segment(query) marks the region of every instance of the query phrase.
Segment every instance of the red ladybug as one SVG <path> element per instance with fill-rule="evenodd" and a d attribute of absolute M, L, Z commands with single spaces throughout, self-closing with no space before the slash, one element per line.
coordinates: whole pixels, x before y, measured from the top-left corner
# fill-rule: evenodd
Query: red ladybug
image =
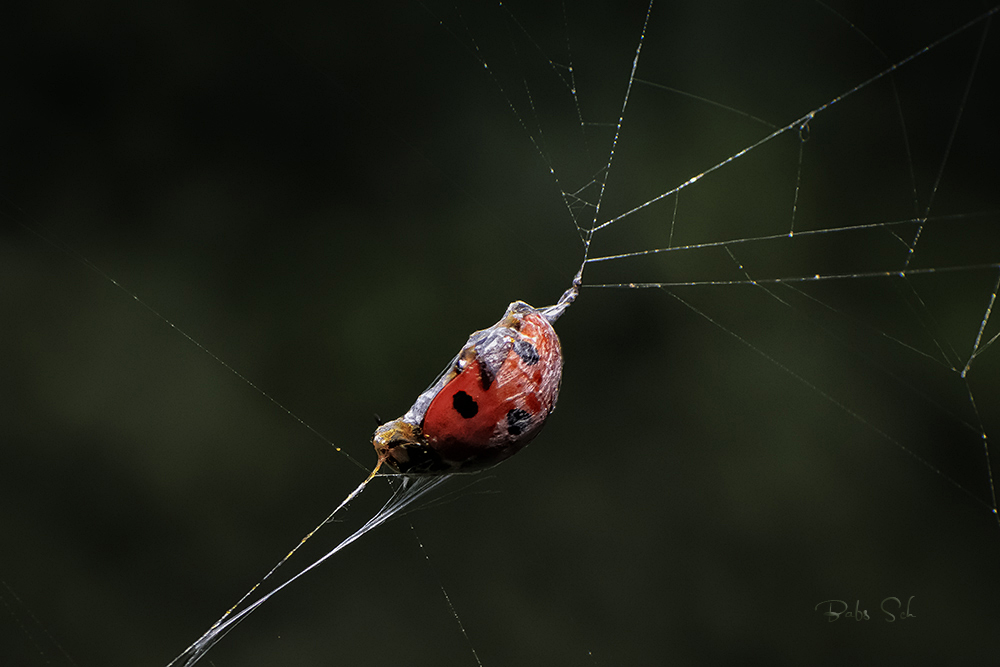
<path fill-rule="evenodd" d="M 537 309 L 521 301 L 511 303 L 502 319 L 490 328 L 475 332 L 435 383 L 419 396 L 408 412 L 400 418 L 381 425 L 374 434 L 373 443 L 380 461 L 402 473 L 428 473 L 469 471 L 494 465 L 510 457 L 536 436 L 555 407 L 560 386 L 563 361 L 559 341 L 552 324 L 573 301 L 578 293 L 579 282 L 575 281 L 555 306 Z"/>

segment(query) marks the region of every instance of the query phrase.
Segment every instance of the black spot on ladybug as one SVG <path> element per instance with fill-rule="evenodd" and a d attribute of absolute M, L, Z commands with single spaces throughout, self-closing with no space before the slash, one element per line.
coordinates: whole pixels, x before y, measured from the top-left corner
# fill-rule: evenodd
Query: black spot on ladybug
<path fill-rule="evenodd" d="M 488 391 L 495 378 L 495 374 L 492 369 L 490 369 L 488 365 L 484 363 L 479 363 L 480 375 L 480 381 L 483 391 Z"/>
<path fill-rule="evenodd" d="M 515 351 L 526 365 L 531 366 L 539 362 L 539 354 L 536 348 L 528 341 L 522 339 L 515 341 L 514 346 L 513 345 Z"/>
<path fill-rule="evenodd" d="M 520 435 L 531 423 L 531 415 L 527 411 L 520 409 L 512 409 L 507 413 L 508 434 L 512 436 Z"/>
<path fill-rule="evenodd" d="M 458 391 L 453 396 L 452 404 L 454 409 L 464 418 L 467 419 L 474 417 L 478 412 L 478 405 L 474 399 L 464 391 Z"/>

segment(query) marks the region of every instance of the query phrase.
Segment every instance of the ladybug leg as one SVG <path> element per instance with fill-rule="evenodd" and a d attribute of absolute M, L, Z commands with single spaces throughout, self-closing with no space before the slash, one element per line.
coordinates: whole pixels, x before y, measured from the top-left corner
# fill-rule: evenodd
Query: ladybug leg
<path fill-rule="evenodd" d="M 399 472 L 405 474 L 428 473 L 438 473 L 450 471 L 451 467 L 443 461 L 438 453 L 432 448 L 426 445 L 417 443 L 407 443 L 391 448 L 390 457 L 386 459 L 386 463 Z"/>
<path fill-rule="evenodd" d="M 373 443 L 380 463 L 384 463 L 399 473 L 426 473 L 447 471 L 449 467 L 435 450 L 428 446 L 419 426 L 413 424 L 401 418 L 382 425 L 374 432 Z"/>

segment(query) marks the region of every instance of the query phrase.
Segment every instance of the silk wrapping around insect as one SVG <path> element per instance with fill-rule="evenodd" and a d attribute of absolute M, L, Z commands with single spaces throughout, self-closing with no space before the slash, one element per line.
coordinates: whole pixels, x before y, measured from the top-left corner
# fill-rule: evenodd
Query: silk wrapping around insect
<path fill-rule="evenodd" d="M 520 300 L 511 303 L 502 319 L 490 328 L 475 332 L 438 380 L 420 396 L 404 416 L 380 426 L 375 432 L 373 443 L 380 459 L 401 473 L 449 472 L 474 470 L 499 463 L 518 451 L 536 436 L 555 407 L 560 386 L 563 361 L 560 343 L 552 324 L 571 302 L 566 294 L 558 305 L 539 310 Z"/>

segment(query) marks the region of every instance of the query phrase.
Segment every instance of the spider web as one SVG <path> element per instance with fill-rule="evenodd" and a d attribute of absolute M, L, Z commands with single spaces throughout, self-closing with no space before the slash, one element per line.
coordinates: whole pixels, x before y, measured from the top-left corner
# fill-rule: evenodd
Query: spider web
<path fill-rule="evenodd" d="M 4 515 L 6 640 L 17 664 L 165 664 L 358 483 L 360 471 L 334 449 L 56 246 L 63 241 L 354 458 L 367 464 L 373 409 L 388 419 L 403 411 L 474 328 L 489 325 L 514 297 L 539 306 L 554 302 L 578 267 L 587 230 L 596 226 L 580 300 L 558 323 L 567 363 L 559 409 L 534 445 L 472 488 L 480 490 L 414 518 L 429 564 L 404 523 L 376 532 L 257 612 L 208 656 L 214 664 L 476 664 L 439 591 L 443 583 L 477 654 L 488 664 L 641 664 L 661 659 L 710 664 L 738 657 L 797 663 L 885 653 L 926 662 L 984 663 L 994 644 L 998 525 L 988 449 L 1000 415 L 995 317 L 989 317 L 999 275 L 995 105 L 998 55 L 992 23 L 978 3 L 872 8 L 818 3 L 670 6 L 645 4 L 607 8 L 427 4 L 350 15 L 324 5 L 59 9 L 25 22 L 24 37 L 8 39 L 12 120 L 4 173 L 5 217 L 59 239 L 53 246 L 15 224 L 4 225 L 5 407 Z M 813 607 L 834 598 L 869 610 L 872 621 L 828 623 Z M 915 619 L 886 624 L 879 603 L 912 595 Z M 381 499 L 360 499 L 345 519 L 363 522 Z"/>

